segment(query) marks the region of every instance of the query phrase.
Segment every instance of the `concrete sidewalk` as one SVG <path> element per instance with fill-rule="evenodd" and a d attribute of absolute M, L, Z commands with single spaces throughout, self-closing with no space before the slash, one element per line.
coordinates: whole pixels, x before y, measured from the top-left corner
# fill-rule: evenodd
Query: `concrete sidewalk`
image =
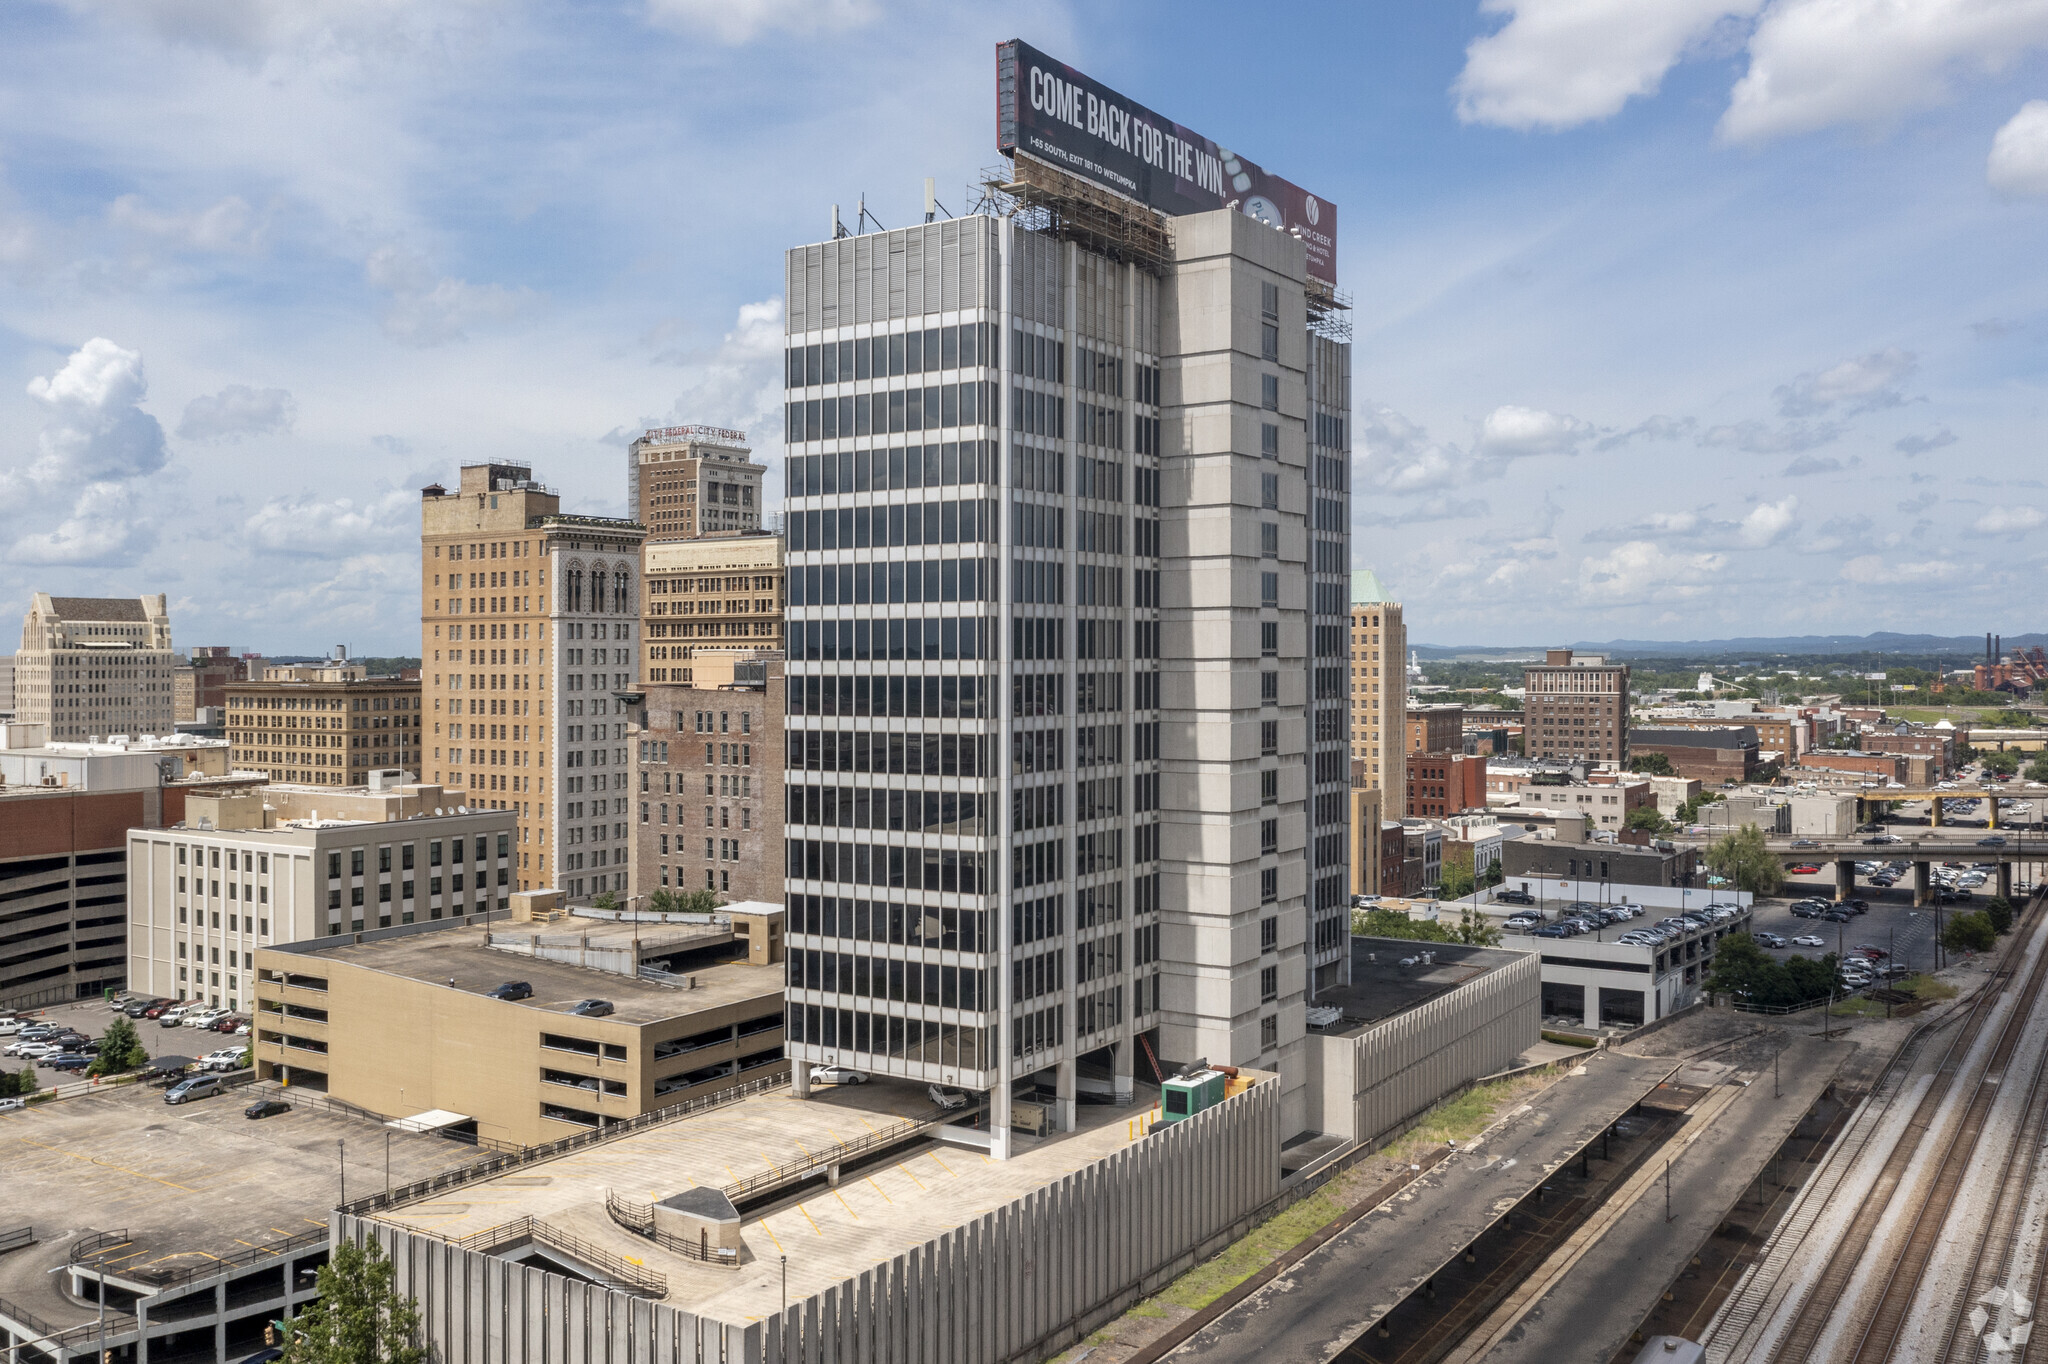
<path fill-rule="evenodd" d="M 1478 1147 L 1450 1157 L 1165 1357 L 1172 1362 L 1203 1360 L 1209 1364 L 1322 1364 L 1419 1289 L 1437 1269 L 1457 1255 L 1674 1071 L 1676 1060 L 1590 1053 L 1582 1073 L 1572 1072 L 1507 1120 Z"/>
<path fill-rule="evenodd" d="M 1812 1037 L 1791 1037 L 1781 1060 L 1782 1097 L 1773 1099 L 1771 1065 L 1741 1067 L 1732 1078 L 1752 1081 L 1674 1160 L 1671 1170 L 1671 1222 L 1666 1222 L 1662 1179 L 1646 1184 L 1634 1204 L 1614 1218 L 1611 1228 L 1560 1275 L 1483 1358 L 1487 1364 L 1609 1364 L 1665 1290 L 1688 1267 L 1695 1252 L 1735 1206 L 1855 1050 L 1850 1042 Z"/>

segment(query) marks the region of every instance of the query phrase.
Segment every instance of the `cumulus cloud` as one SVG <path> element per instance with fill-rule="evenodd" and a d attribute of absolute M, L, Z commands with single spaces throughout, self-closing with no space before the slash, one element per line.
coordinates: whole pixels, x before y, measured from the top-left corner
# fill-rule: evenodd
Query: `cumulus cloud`
<path fill-rule="evenodd" d="M 1787 477 L 1797 477 L 1840 472 L 1860 462 L 1854 457 L 1847 463 L 1833 456 L 1816 456 L 1807 454 L 1800 456 L 1787 465 L 1784 472 Z"/>
<path fill-rule="evenodd" d="M 1995 508 L 1974 522 L 1977 532 L 1989 534 L 2015 533 L 2039 528 L 2047 518 L 2038 508 L 2021 505 Z"/>
<path fill-rule="evenodd" d="M 55 375 L 31 379 L 26 392 L 46 408 L 45 422 L 38 440 L 38 457 L 28 474 L 38 484 L 72 484 L 129 479 L 156 473 L 168 459 L 164 436 L 158 421 L 139 407 L 148 392 L 141 355 L 104 338 L 94 338 L 75 351 Z"/>
<path fill-rule="evenodd" d="M 226 387 L 216 394 L 193 399 L 187 406 L 176 431 L 180 439 L 203 440 L 231 440 L 289 430 L 295 421 L 296 405 L 290 393 L 282 389 L 255 389 L 246 385 L 235 384 Z"/>
<path fill-rule="evenodd" d="M 1465 66 L 1453 87 L 1461 121 L 1516 128 L 1562 129 L 1613 116 L 1632 98 L 1654 94 L 1673 65 L 1726 17 L 1754 15 L 1763 0 L 1482 0 L 1481 13 L 1508 16 L 1506 24 L 1467 47 Z"/>
<path fill-rule="evenodd" d="M 324 499 L 305 497 L 271 499 L 245 520 L 243 531 L 253 543 L 272 552 L 327 557 L 339 552 L 360 552 L 378 547 L 402 535 L 411 525 L 408 513 L 417 496 L 397 489 L 363 502 L 348 498 Z"/>
<path fill-rule="evenodd" d="M 1918 368 L 1915 355 L 1893 347 L 1845 361 L 1817 373 L 1805 373 L 1775 391 L 1773 397 L 1783 417 L 1796 418 L 1815 416 L 1842 404 L 1852 414 L 1898 405 L 1904 401 L 1900 386 Z"/>
<path fill-rule="evenodd" d="M 1995 135 L 1986 168 L 1987 182 L 1994 191 L 2017 197 L 2048 195 L 2048 100 L 2028 101 Z"/>
<path fill-rule="evenodd" d="M 1359 413 L 1354 428 L 1354 457 L 1364 478 L 1384 492 L 1400 494 L 1419 494 L 1447 488 L 1460 481 L 1469 461 L 1462 450 L 1433 441 L 1426 430 L 1389 406 L 1367 404 Z"/>
<path fill-rule="evenodd" d="M 647 0 L 648 22 L 663 28 L 707 35 L 726 44 L 739 45 L 775 31 L 802 37 L 825 36 L 865 25 L 879 17 L 879 7 L 870 0 Z"/>
<path fill-rule="evenodd" d="M 407 0 L 66 0 L 71 8 L 117 24 L 146 29 L 172 43 L 209 52 L 243 68 L 255 68 L 280 52 L 340 53 L 378 56 L 417 46 L 461 11 L 474 6 L 446 1 L 430 7 Z"/>
<path fill-rule="evenodd" d="M 2031 49 L 2048 45 L 2048 0 L 1778 0 L 1763 13 L 1749 42 L 1750 67 L 1734 88 L 1719 130 L 1730 141 L 1755 142 L 1837 126 L 1886 127 L 1908 114 L 1939 105 L 1948 98 L 1952 78 L 1966 71 L 2000 71 Z"/>
<path fill-rule="evenodd" d="M 1683 598 L 1700 595 L 1711 589 L 1707 580 L 1726 566 L 1726 556 L 1719 553 L 1670 553 L 1652 541 L 1637 540 L 1621 544 L 1607 555 L 1581 560 L 1579 576 L 1580 590 L 1585 597 L 1610 602 L 1627 602 L 1659 597 Z"/>
<path fill-rule="evenodd" d="M 1490 514 L 1490 504 L 1484 499 L 1464 499 L 1437 495 L 1424 498 L 1418 502 L 1382 511 L 1373 509 L 1372 501 L 1364 497 L 1354 498 L 1354 523 L 1359 526 L 1397 526 L 1423 522 L 1453 520 L 1473 520 Z"/>
<path fill-rule="evenodd" d="M 1847 581 L 1865 585 L 1898 585 L 1944 581 L 1961 572 L 1961 566 L 1952 561 L 1940 559 L 1915 562 L 1897 562 L 1885 556 L 1873 554 L 1852 558 L 1841 567 L 1840 576 Z"/>
<path fill-rule="evenodd" d="M 1483 420 L 1475 447 L 1476 452 L 1486 458 L 1505 459 L 1554 454 L 1575 454 L 1580 445 L 1595 433 L 1589 424 L 1569 415 L 1511 405 L 1499 406 Z"/>
<path fill-rule="evenodd" d="M 1655 414 L 1630 429 L 1611 432 L 1603 436 L 1595 448 L 1603 452 L 1625 446 L 1638 440 L 1665 441 L 1680 439 L 1691 434 L 1698 424 L 1693 417 L 1673 418 Z"/>
<path fill-rule="evenodd" d="M 1897 510 L 1906 515 L 1916 515 L 1935 505 L 1940 498 L 1932 491 L 1919 494 L 1896 504 Z"/>
<path fill-rule="evenodd" d="M 506 321 L 531 305 L 534 296 L 529 289 L 510 290 L 495 284 L 477 285 L 455 277 L 436 275 L 423 258 L 402 248 L 388 245 L 372 253 L 365 266 L 366 282 L 390 298 L 381 320 L 384 332 L 394 340 L 424 348 L 463 338 L 470 327 Z"/>
<path fill-rule="evenodd" d="M 1909 435 L 1894 442 L 1894 449 L 1910 458 L 1956 443 L 1958 438 L 1946 427 L 1928 435 Z"/>
<path fill-rule="evenodd" d="M 26 565 L 82 567 L 124 566 L 131 563 L 155 542 L 155 530 L 132 487 L 116 482 L 93 482 L 80 491 L 67 516 L 52 529 L 24 534 L 10 547 L 7 557 L 13 562 Z"/>
<path fill-rule="evenodd" d="M 1792 495 L 1774 503 L 1765 503 L 1756 507 L 1743 518 L 1739 525 L 1738 535 L 1742 543 L 1753 548 L 1761 548 L 1776 543 L 1796 527 L 1798 499 Z"/>

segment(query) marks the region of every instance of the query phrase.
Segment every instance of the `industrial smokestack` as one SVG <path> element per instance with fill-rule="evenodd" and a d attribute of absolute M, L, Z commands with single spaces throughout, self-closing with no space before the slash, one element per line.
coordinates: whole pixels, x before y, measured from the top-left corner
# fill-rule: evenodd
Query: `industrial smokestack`
<path fill-rule="evenodd" d="M 1999 662 L 2002 657 L 2002 635 L 1994 634 L 1993 655 L 1992 661 L 1994 665 Z"/>
<path fill-rule="evenodd" d="M 1993 654 L 1993 636 L 1991 632 L 1987 632 L 1985 638 L 1985 659 L 1987 666 L 1995 662 Z"/>

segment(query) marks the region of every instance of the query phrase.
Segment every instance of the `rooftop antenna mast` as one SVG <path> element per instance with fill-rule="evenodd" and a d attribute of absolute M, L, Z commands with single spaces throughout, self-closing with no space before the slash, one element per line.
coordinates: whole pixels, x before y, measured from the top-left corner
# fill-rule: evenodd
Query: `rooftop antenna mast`
<path fill-rule="evenodd" d="M 888 230 L 865 207 L 865 196 L 863 191 L 859 200 L 857 226 L 859 230 L 864 230 L 867 223 L 872 221 L 877 231 L 884 231 Z"/>
<path fill-rule="evenodd" d="M 944 210 L 942 205 L 938 203 L 935 193 L 935 179 L 927 176 L 924 181 L 924 197 L 925 203 L 924 222 L 928 224 L 934 221 L 937 212 L 944 212 L 949 219 L 954 216 L 948 211 Z"/>
<path fill-rule="evenodd" d="M 836 240 L 853 235 L 844 225 L 840 216 L 840 206 L 836 202 L 832 206 L 831 222 L 832 226 L 832 239 Z"/>

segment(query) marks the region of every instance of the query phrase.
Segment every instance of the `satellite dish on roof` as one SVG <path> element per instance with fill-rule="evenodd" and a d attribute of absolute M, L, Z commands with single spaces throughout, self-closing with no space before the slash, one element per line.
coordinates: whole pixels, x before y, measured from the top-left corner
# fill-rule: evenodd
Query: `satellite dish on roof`
<path fill-rule="evenodd" d="M 434 810 L 434 815 L 439 816 L 444 814 L 443 808 L 437 806 Z"/>

